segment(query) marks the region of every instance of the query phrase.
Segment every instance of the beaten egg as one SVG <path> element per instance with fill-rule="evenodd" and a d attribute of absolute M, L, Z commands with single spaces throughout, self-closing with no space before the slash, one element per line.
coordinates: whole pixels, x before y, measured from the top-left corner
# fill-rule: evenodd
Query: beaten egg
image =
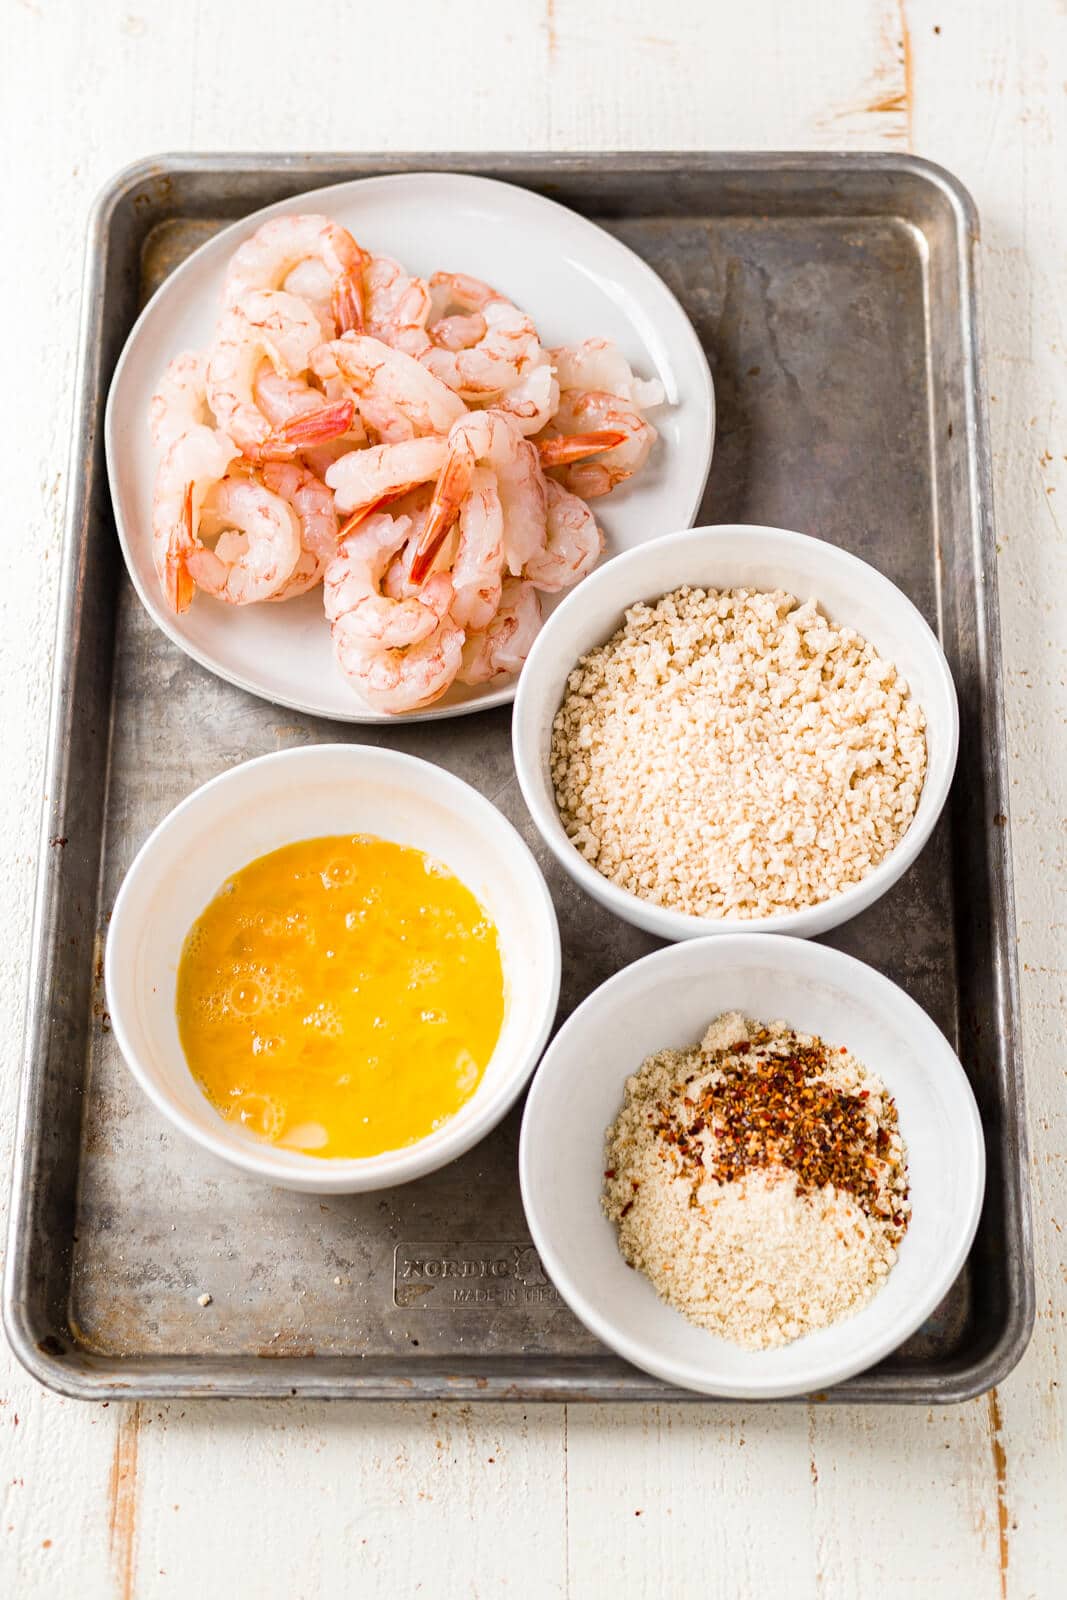
<path fill-rule="evenodd" d="M 504 978 L 496 928 L 472 892 L 444 866 L 417 849 L 369 836 L 344 836 L 297 841 L 249 863 L 227 881 L 193 926 L 184 944 L 177 979 L 177 1018 L 185 1059 L 208 1100 L 225 1117 L 276 1144 L 325 1158 L 368 1157 L 411 1144 L 437 1129 L 472 1096 L 493 1053 L 504 1017 Z"/>

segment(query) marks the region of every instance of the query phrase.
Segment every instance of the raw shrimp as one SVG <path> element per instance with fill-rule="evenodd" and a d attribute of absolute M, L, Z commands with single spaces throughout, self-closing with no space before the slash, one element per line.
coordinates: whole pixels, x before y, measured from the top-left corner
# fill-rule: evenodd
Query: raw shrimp
<path fill-rule="evenodd" d="M 311 387 L 305 380 L 285 377 L 274 371 L 269 362 L 263 361 L 256 375 L 252 391 L 255 404 L 276 431 L 290 427 L 299 440 L 300 429 L 295 426 L 295 418 L 306 418 L 314 427 L 319 412 L 325 407 L 339 404 L 345 408 L 334 413 L 337 417 L 350 414 L 350 422 L 344 434 L 333 437 L 322 446 L 310 445 L 303 448 L 329 448 L 337 452 L 329 457 L 331 461 L 347 451 L 366 443 L 366 436 L 352 401 L 329 402 L 320 391 Z"/>
<path fill-rule="evenodd" d="M 354 421 L 354 426 L 360 429 L 360 437 L 350 431 L 337 439 L 328 441 L 320 445 L 302 447 L 300 452 L 301 458 L 313 474 L 324 482 L 330 468 L 346 455 L 356 450 L 366 437 L 362 435 L 358 417 Z"/>
<path fill-rule="evenodd" d="M 487 682 L 496 677 L 519 672 L 541 627 L 541 606 L 533 584 L 509 577 L 503 584 L 500 606 L 485 629 L 468 634 L 462 653 L 462 661 L 456 676 L 460 682 L 472 685 Z"/>
<path fill-rule="evenodd" d="M 545 470 L 553 470 L 565 487 L 586 500 L 606 494 L 642 468 L 658 435 L 651 424 L 613 395 L 603 391 L 583 391 L 564 390 L 550 430 L 553 436 L 544 442 Z M 557 447 L 555 435 L 586 435 L 598 430 L 620 432 L 623 440 L 596 458 L 553 467 L 550 462 L 560 460 L 559 451 L 567 452 L 567 438 L 561 439 Z"/>
<path fill-rule="evenodd" d="M 338 661 L 344 673 L 373 708 L 388 713 L 401 713 L 416 710 L 431 703 L 445 693 L 455 679 L 461 663 L 464 632 L 447 616 L 430 635 L 408 649 L 383 649 L 366 641 L 362 636 L 345 631 L 342 624 L 335 625 L 333 634 Z"/>
<path fill-rule="evenodd" d="M 269 219 L 237 249 L 228 266 L 224 292 L 226 306 L 232 306 L 249 290 L 286 289 L 320 305 L 328 283 L 329 308 L 337 333 L 363 329 L 363 270 L 369 258 L 347 230 L 324 215 L 298 214 Z"/>
<path fill-rule="evenodd" d="M 268 598 L 273 602 L 288 600 L 308 591 L 322 580 L 327 562 L 337 551 L 338 521 L 332 493 L 313 473 L 297 463 L 269 463 L 262 470 L 262 480 L 266 488 L 288 503 L 296 513 L 300 524 L 300 555 L 292 574 L 282 587 Z"/>
<path fill-rule="evenodd" d="M 532 555 L 522 575 L 543 592 L 555 592 L 574 585 L 591 571 L 603 550 L 603 536 L 587 504 L 550 478 L 547 482 L 547 530 L 544 548 Z"/>
<path fill-rule="evenodd" d="M 513 419 L 521 432 L 527 436 L 538 433 L 550 423 L 559 404 L 560 389 L 547 358 L 542 364 L 531 366 L 517 384 L 501 397 L 497 404 L 500 410 Z"/>
<path fill-rule="evenodd" d="M 468 314 L 459 313 L 439 318 L 429 330 L 432 342 L 441 348 L 455 352 L 475 346 L 485 337 L 488 330 L 486 320 L 478 311 Z"/>
<path fill-rule="evenodd" d="M 428 370 L 467 400 L 485 403 L 493 401 L 517 385 L 531 367 L 548 362 L 531 318 L 489 286 L 466 275 L 437 272 L 430 281 L 438 319 L 429 330 L 429 341 L 418 357 Z M 463 315 L 462 319 L 447 314 L 454 305 Z"/>
<path fill-rule="evenodd" d="M 248 476 L 224 478 L 211 489 L 202 509 L 196 546 L 185 561 L 188 574 L 203 591 L 232 605 L 243 605 L 269 599 L 283 588 L 297 567 L 301 551 L 301 523 L 295 511 L 285 500 Z M 213 549 L 203 542 L 205 538 L 215 540 Z"/>
<path fill-rule="evenodd" d="M 166 451 L 194 425 L 213 426 L 213 420 L 206 398 L 206 358 L 202 353 L 185 352 L 173 359 L 165 370 L 149 407 L 150 430 L 153 442 L 160 451 Z"/>
<path fill-rule="evenodd" d="M 319 411 L 327 404 L 321 393 L 300 380 L 287 379 L 273 372 L 268 363 L 263 363 L 254 383 L 254 401 L 276 430 L 287 427 L 295 435 L 301 459 L 317 480 L 324 481 L 328 470 L 337 460 L 366 443 L 366 436 L 352 402 L 345 400 L 337 401 L 351 413 L 351 419 L 345 432 L 320 444 L 299 442 L 300 425 L 297 419 L 305 419 L 312 432 L 320 425 Z"/>
<path fill-rule="evenodd" d="M 634 375 L 625 357 L 613 341 L 592 337 L 577 345 L 558 348 L 549 352 L 561 390 L 600 391 L 615 395 L 640 412 L 664 402 L 664 389 L 659 380 L 641 380 Z"/>
<path fill-rule="evenodd" d="M 412 357 L 370 336 L 349 335 L 323 345 L 315 352 L 312 364 L 316 374 L 330 386 L 339 380 L 344 392 L 352 398 L 366 426 L 374 430 L 383 443 L 395 443 L 430 434 L 443 434 L 466 411 L 461 399 Z"/>
<path fill-rule="evenodd" d="M 316 411 L 294 414 L 276 429 L 256 404 L 256 383 L 264 358 L 283 379 L 297 379 L 309 369 L 312 353 L 322 342 L 319 322 L 305 302 L 285 292 L 263 290 L 248 293 L 221 319 L 209 358 L 206 379 L 207 401 L 220 427 L 229 434 L 251 460 L 291 458 L 300 446 L 317 443 L 347 431 L 354 411 L 350 402 L 320 403 Z"/>
<path fill-rule="evenodd" d="M 431 310 L 430 289 L 423 279 L 406 275 L 400 264 L 387 257 L 373 257 L 363 274 L 366 333 L 395 348 L 417 356 L 429 340 L 425 326 Z"/>
<path fill-rule="evenodd" d="M 450 608 L 453 619 L 466 629 L 480 630 L 486 627 L 498 609 L 501 599 L 504 556 L 504 518 L 495 475 L 486 468 L 477 468 L 472 475 L 469 491 L 461 506 L 458 519 L 459 536 L 451 573 L 454 594 Z"/>
<path fill-rule="evenodd" d="M 495 474 L 504 517 L 504 552 L 508 569 L 517 576 L 535 552 L 543 547 L 546 533 L 546 491 L 537 451 L 522 435 L 516 423 L 497 409 L 466 413 L 451 429 L 448 440 L 448 458 L 439 478 L 412 568 L 412 578 L 419 583 L 429 571 L 441 546 L 458 517 L 478 463 L 488 466 Z"/>
<path fill-rule="evenodd" d="M 337 506 L 342 513 L 355 515 L 405 493 L 414 486 L 433 480 L 445 465 L 449 449 L 445 437 L 428 436 L 395 444 L 386 444 L 349 452 L 326 470 L 326 482 L 335 494 Z"/>
<path fill-rule="evenodd" d="M 185 612 L 192 600 L 195 586 L 187 564 L 199 547 L 198 534 L 204 500 L 240 452 L 222 432 L 194 423 L 169 447 L 158 469 L 154 492 L 152 534 L 153 560 L 166 602 L 177 613 Z"/>
<path fill-rule="evenodd" d="M 360 641 L 379 650 L 403 649 L 419 643 L 434 632 L 447 614 L 452 597 L 452 583 L 447 574 L 434 575 L 415 597 L 391 598 L 382 594 L 382 581 L 395 554 L 405 545 L 412 527 L 412 518 L 380 512 L 368 516 L 358 528 L 344 537 L 327 566 L 324 583 L 324 611 L 336 638 L 354 644 Z"/>
<path fill-rule="evenodd" d="M 411 528 L 404 544 L 391 561 L 382 581 L 382 593 L 394 599 L 421 598 L 422 586 L 411 581 L 410 570 L 425 521 L 432 493 L 424 484 L 390 502 L 390 514 L 395 517 L 404 516 L 410 518 Z"/>

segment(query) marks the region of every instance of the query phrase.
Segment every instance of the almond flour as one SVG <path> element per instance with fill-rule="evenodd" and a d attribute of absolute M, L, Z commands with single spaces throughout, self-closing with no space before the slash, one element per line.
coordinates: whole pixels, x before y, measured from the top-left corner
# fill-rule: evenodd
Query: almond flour
<path fill-rule="evenodd" d="M 613 638 L 583 657 L 572 673 L 552 731 L 551 773 L 561 820 L 572 843 L 610 882 L 657 905 L 697 916 L 749 918 L 787 912 L 818 903 L 866 876 L 900 842 L 915 815 L 926 769 L 925 718 L 896 669 L 852 629 L 830 625 L 812 599 L 801 604 L 790 594 L 680 588 L 654 603 L 634 605 Z"/>
<path fill-rule="evenodd" d="M 783 1344 L 857 1311 L 884 1283 L 910 1218 L 906 1162 L 894 1103 L 883 1083 L 842 1048 L 830 1048 L 822 1040 L 728 1013 L 710 1026 L 700 1047 L 652 1055 L 627 1082 L 624 1106 L 607 1133 L 604 1210 L 617 1227 L 620 1248 L 629 1265 L 645 1272 L 660 1295 L 696 1324 L 750 1349 Z"/>

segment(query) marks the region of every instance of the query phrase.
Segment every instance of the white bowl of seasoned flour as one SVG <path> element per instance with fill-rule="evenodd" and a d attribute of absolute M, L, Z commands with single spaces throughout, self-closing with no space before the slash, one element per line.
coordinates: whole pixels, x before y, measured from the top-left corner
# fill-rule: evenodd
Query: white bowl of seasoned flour
<path fill-rule="evenodd" d="M 819 1391 L 875 1364 L 907 1340 L 934 1311 L 963 1266 L 977 1227 L 985 1180 L 984 1142 L 976 1103 L 960 1061 L 931 1019 L 893 982 L 850 956 L 818 944 L 776 936 L 743 934 L 674 944 L 626 968 L 595 991 L 563 1025 L 538 1068 L 525 1108 L 520 1145 L 521 1188 L 531 1234 L 549 1276 L 582 1323 L 626 1360 L 671 1384 L 724 1397 L 773 1398 Z"/>
<path fill-rule="evenodd" d="M 909 868 L 930 836 L 947 798 L 958 752 L 958 708 L 951 672 L 935 634 L 910 600 L 875 568 L 832 544 L 784 529 L 726 524 L 668 535 L 622 556 L 596 572 L 548 619 L 520 679 L 513 720 L 514 757 L 522 792 L 540 833 L 574 881 L 616 914 L 668 940 L 754 930 L 811 936 L 833 927 L 870 906 Z"/>

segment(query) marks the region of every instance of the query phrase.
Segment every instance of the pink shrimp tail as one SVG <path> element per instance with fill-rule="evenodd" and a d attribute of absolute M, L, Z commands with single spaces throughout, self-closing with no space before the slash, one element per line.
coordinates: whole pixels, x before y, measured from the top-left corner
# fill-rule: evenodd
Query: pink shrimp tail
<path fill-rule="evenodd" d="M 180 614 L 189 608 L 195 592 L 195 584 L 188 571 L 187 560 L 194 546 L 193 529 L 193 483 L 186 484 L 181 519 L 170 540 L 165 557 L 164 584 L 165 598 L 174 611 Z"/>
<path fill-rule="evenodd" d="M 355 406 L 352 400 L 346 399 L 323 405 L 312 411 L 298 414 L 290 418 L 278 429 L 278 433 L 287 444 L 299 447 L 311 446 L 327 442 L 346 433 L 351 426 L 355 413 Z"/>
<path fill-rule="evenodd" d="M 417 484 L 406 484 L 392 490 L 356 508 L 340 528 L 337 536 L 339 542 L 352 532 L 373 513 L 398 500 L 415 488 Z"/>
<path fill-rule="evenodd" d="M 624 442 L 626 435 L 624 431 L 607 429 L 569 436 L 564 435 L 541 441 L 538 446 L 542 467 L 551 467 L 576 462 L 617 446 Z"/>
<path fill-rule="evenodd" d="M 346 274 L 335 282 L 331 298 L 331 309 L 338 335 L 351 331 L 361 334 L 365 332 L 365 310 L 362 286 L 353 275 Z"/>
<path fill-rule="evenodd" d="M 438 552 L 458 518 L 463 500 L 469 491 L 474 462 L 467 451 L 461 450 L 450 457 L 442 471 L 435 487 L 418 547 L 410 567 L 410 579 L 415 584 L 421 584 L 428 575 Z"/>

